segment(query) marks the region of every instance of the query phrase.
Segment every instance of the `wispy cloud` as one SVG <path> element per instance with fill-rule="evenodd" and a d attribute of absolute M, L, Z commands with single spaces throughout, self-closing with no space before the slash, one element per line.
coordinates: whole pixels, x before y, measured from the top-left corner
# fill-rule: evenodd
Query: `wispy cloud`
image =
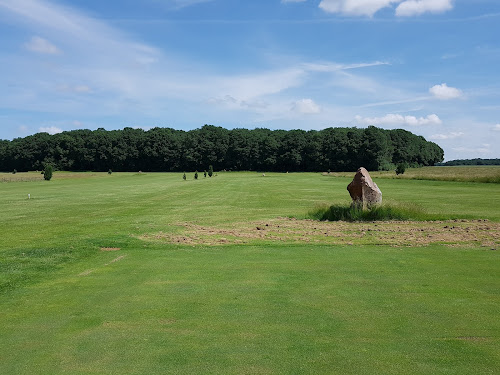
<path fill-rule="evenodd" d="M 442 123 L 441 119 L 435 114 L 432 114 L 425 117 L 405 116 L 398 114 L 388 114 L 382 117 L 366 117 L 356 116 L 355 119 L 357 123 L 363 125 L 386 126 L 404 126 L 406 125 L 411 126 L 434 125 L 441 125 Z"/>
<path fill-rule="evenodd" d="M 167 1 L 167 3 L 170 2 L 177 8 L 182 8 L 194 5 L 196 5 L 201 3 L 205 3 L 215 1 L 213 0 L 170 0 L 172 1 Z"/>
<path fill-rule="evenodd" d="M 420 15 L 424 13 L 442 13 L 450 10 L 453 8 L 453 4 L 452 0 L 407 0 L 400 3 L 396 9 L 396 15 L 405 17 L 412 16 L 416 16 Z"/>
<path fill-rule="evenodd" d="M 55 45 L 51 43 L 47 40 L 38 36 L 33 36 L 30 41 L 25 44 L 25 48 L 31 51 L 40 53 L 45 54 L 59 54 L 62 52 Z"/>
<path fill-rule="evenodd" d="M 320 106 L 317 104 L 311 99 L 302 99 L 292 103 L 292 105 L 291 110 L 298 113 L 303 114 L 316 114 L 320 112 L 321 110 Z"/>
<path fill-rule="evenodd" d="M 459 153 L 471 154 L 473 155 L 477 154 L 481 154 L 486 155 L 484 154 L 489 154 L 492 152 L 491 147 L 491 145 L 485 143 L 480 145 L 472 147 L 453 147 L 452 150 Z"/>
<path fill-rule="evenodd" d="M 436 140 L 447 140 L 459 138 L 463 137 L 466 134 L 462 132 L 449 132 L 451 133 L 443 134 L 435 134 L 430 136 L 429 139 Z"/>
<path fill-rule="evenodd" d="M 327 13 L 338 13 L 351 16 L 366 16 L 371 17 L 379 11 L 385 8 L 392 7 L 397 4 L 395 11 L 396 16 L 402 16 L 404 17 L 420 15 L 424 13 L 440 13 L 453 9 L 453 4 L 452 0 L 322 0 L 318 6 Z"/>

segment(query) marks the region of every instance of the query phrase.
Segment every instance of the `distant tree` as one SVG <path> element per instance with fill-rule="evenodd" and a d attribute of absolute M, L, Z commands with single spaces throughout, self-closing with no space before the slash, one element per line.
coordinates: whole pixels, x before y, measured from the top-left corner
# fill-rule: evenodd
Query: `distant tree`
<path fill-rule="evenodd" d="M 112 170 L 110 168 L 108 171 L 109 176 L 110 175 L 112 174 Z"/>
<path fill-rule="evenodd" d="M 407 166 L 406 165 L 405 163 L 399 163 L 397 166 L 395 171 L 397 175 L 404 174 L 405 171 Z"/>
<path fill-rule="evenodd" d="M 186 175 L 184 172 L 183 176 L 183 180 L 186 180 Z"/>
<path fill-rule="evenodd" d="M 199 172 L 195 171 L 194 179 L 197 180 L 198 178 L 198 173 Z"/>
<path fill-rule="evenodd" d="M 47 164 L 44 170 L 44 179 L 48 181 L 50 181 L 52 177 L 53 173 L 53 169 L 52 165 L 48 164 Z"/>
<path fill-rule="evenodd" d="M 208 177 L 207 176 L 207 172 L 205 169 L 204 174 L 204 178 Z"/>
<path fill-rule="evenodd" d="M 213 173 L 213 166 L 211 165 L 209 165 L 208 176 L 211 177 L 212 177 Z"/>

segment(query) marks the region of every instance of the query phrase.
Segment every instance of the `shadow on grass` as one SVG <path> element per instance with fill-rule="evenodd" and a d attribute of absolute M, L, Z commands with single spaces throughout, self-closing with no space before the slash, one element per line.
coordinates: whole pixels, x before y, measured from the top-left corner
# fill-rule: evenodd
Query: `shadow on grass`
<path fill-rule="evenodd" d="M 321 205 L 308 212 L 307 217 L 311 219 L 323 221 L 387 221 L 393 220 L 398 221 L 408 220 L 423 221 L 441 220 L 456 219 L 456 217 L 445 216 L 426 213 L 422 208 L 414 204 L 388 203 L 383 204 L 370 207 L 372 208 L 362 209 L 361 207 L 348 204 Z"/>

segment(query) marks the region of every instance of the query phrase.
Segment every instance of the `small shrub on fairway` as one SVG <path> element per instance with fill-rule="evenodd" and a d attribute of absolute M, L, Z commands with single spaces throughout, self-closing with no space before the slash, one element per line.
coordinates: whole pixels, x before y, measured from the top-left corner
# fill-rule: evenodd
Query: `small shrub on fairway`
<path fill-rule="evenodd" d="M 396 168 L 396 170 L 395 170 L 397 175 L 404 174 L 404 173 L 406 169 L 406 164 L 404 163 L 399 163 Z"/>
<path fill-rule="evenodd" d="M 211 165 L 209 165 L 208 176 L 211 177 L 212 177 L 213 173 L 213 166 Z"/>
<path fill-rule="evenodd" d="M 199 172 L 195 171 L 194 179 L 197 180 L 198 178 L 198 173 Z"/>
<path fill-rule="evenodd" d="M 12 174 L 16 174 L 17 172 L 17 171 L 15 168 L 12 173 Z"/>
<path fill-rule="evenodd" d="M 184 172 L 183 176 L 183 180 L 186 180 L 186 175 Z"/>
<path fill-rule="evenodd" d="M 48 181 L 50 181 L 52 177 L 53 171 L 53 167 L 51 165 L 47 165 L 44 170 L 44 179 Z"/>
<path fill-rule="evenodd" d="M 110 175 L 112 174 L 112 170 L 110 168 L 108 171 L 109 176 Z"/>
<path fill-rule="evenodd" d="M 208 177 L 207 176 L 207 172 L 205 169 L 204 174 L 204 178 Z"/>

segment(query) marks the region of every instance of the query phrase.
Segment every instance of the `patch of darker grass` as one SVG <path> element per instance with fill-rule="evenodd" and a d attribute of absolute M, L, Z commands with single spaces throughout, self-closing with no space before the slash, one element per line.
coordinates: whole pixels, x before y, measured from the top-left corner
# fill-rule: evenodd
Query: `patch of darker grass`
<path fill-rule="evenodd" d="M 455 219 L 455 217 L 446 217 L 438 215 L 434 215 L 427 213 L 420 207 L 414 204 L 386 203 L 363 209 L 357 205 L 344 204 L 324 205 L 318 206 L 307 213 L 307 218 L 322 221 L 347 221 L 351 222 L 358 221 L 399 221 L 412 220 L 419 221 Z"/>
<path fill-rule="evenodd" d="M 0 253 L 0 295 L 21 287 L 35 283 L 40 280 L 57 271 L 67 264 L 77 261 L 95 254 L 95 250 L 87 247 L 56 247 L 52 248 L 39 248 L 7 250 Z"/>

